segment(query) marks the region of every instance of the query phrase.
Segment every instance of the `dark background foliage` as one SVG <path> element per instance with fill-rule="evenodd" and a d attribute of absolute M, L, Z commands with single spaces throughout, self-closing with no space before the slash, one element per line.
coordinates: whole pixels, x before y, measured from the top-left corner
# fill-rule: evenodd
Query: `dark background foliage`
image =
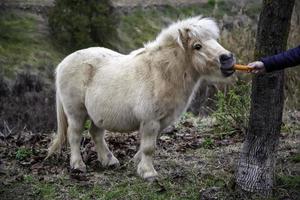
<path fill-rule="evenodd" d="M 53 86 L 49 85 L 43 81 L 40 75 L 32 74 L 28 72 L 24 72 L 19 74 L 18 74 L 14 82 L 10 85 L 8 81 L 4 79 L 4 77 L 0 74 L 0 117 L 1 121 L 0 126 L 0 132 L 4 134 L 4 135 L 13 134 L 21 130 L 37 132 L 45 131 L 46 132 L 54 130 L 56 125 L 55 98 L 55 94 Z"/>
<path fill-rule="evenodd" d="M 110 4 L 110 0 L 56 0 L 54 7 L 50 9 L 49 14 L 49 25 L 53 34 L 57 41 L 65 45 L 72 50 L 77 49 L 84 48 L 92 46 L 98 46 L 111 47 L 111 45 L 107 39 L 109 38 L 116 37 L 116 29 L 114 26 L 116 23 L 116 19 L 113 14 L 113 8 Z"/>

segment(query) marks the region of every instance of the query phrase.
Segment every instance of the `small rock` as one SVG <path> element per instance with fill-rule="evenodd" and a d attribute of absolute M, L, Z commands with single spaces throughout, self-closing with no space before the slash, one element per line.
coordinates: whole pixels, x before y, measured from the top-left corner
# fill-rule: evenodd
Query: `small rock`
<path fill-rule="evenodd" d="M 176 133 L 176 136 L 179 137 L 183 137 L 185 135 L 182 133 Z"/>
<path fill-rule="evenodd" d="M 165 141 L 170 141 L 172 139 L 168 136 L 164 135 L 160 137 L 160 140 Z"/>

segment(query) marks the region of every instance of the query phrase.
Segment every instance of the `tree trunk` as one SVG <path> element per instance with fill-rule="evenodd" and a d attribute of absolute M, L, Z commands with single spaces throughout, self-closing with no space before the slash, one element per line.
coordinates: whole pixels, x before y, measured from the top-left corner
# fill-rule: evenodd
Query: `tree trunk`
<path fill-rule="evenodd" d="M 274 174 L 276 155 L 282 121 L 282 115 L 284 99 L 283 89 L 284 81 L 284 71 L 277 72 L 261 75 L 255 75 L 252 80 L 252 98 L 249 123 L 249 127 L 246 136 L 241 152 L 236 175 L 237 185 L 242 189 L 247 191 L 261 194 L 265 196 L 271 195 L 274 182 Z M 255 60 L 265 56 L 276 54 L 285 50 L 287 42 L 291 16 L 295 0 L 264 0 L 258 26 L 255 54 Z"/>

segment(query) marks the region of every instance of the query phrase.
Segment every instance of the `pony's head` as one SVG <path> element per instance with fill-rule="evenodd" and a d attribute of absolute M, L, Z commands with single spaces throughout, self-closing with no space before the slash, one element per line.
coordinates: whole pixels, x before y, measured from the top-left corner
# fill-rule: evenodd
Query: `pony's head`
<path fill-rule="evenodd" d="M 181 55 L 184 55 L 186 60 L 202 75 L 210 75 L 221 74 L 226 77 L 234 73 L 233 64 L 234 66 L 235 60 L 233 54 L 224 48 L 218 43 L 219 33 L 219 28 L 213 20 L 209 18 L 202 18 L 201 16 L 197 16 L 180 21 L 178 21 L 162 31 L 158 36 L 154 42 L 161 45 L 177 47 L 181 51 Z"/>

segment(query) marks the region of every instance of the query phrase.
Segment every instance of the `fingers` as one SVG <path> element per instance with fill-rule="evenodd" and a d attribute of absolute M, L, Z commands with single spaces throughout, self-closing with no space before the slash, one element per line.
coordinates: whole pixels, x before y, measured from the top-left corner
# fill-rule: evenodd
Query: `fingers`
<path fill-rule="evenodd" d="M 266 69 L 265 71 L 264 63 L 260 61 L 254 61 L 256 62 L 252 62 L 247 65 L 253 68 L 253 70 L 249 71 L 254 74 L 265 73 Z"/>
<path fill-rule="evenodd" d="M 248 73 L 254 73 L 254 74 L 258 73 L 259 70 L 256 69 L 255 62 L 251 62 L 253 63 L 249 63 L 248 66 L 252 69 L 248 71 L 250 72 Z"/>
<path fill-rule="evenodd" d="M 247 65 L 253 68 L 255 68 L 255 62 L 252 62 Z"/>
<path fill-rule="evenodd" d="M 258 70 L 252 70 L 251 73 L 256 74 L 260 73 L 260 71 Z"/>

